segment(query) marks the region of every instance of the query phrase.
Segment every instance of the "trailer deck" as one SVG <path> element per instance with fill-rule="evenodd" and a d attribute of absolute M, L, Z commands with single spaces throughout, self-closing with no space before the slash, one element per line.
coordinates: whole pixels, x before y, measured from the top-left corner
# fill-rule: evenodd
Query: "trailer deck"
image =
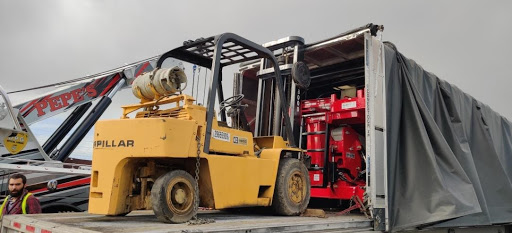
<path fill-rule="evenodd" d="M 31 232 L 23 230 L 32 229 L 36 232 L 80 232 L 84 233 L 101 232 L 107 233 L 124 232 L 149 232 L 154 233 L 163 232 L 275 232 L 372 232 L 371 221 L 362 215 L 352 214 L 337 216 L 333 213 L 327 213 L 327 218 L 309 217 L 296 217 L 276 216 L 246 213 L 232 213 L 224 211 L 210 210 L 199 211 L 198 218 L 205 219 L 214 219 L 214 223 L 197 225 L 181 224 L 166 224 L 158 221 L 152 211 L 135 211 L 124 217 L 113 217 L 83 213 L 67 213 L 28 215 L 8 215 L 4 217 L 3 222 L 2 232 Z"/>

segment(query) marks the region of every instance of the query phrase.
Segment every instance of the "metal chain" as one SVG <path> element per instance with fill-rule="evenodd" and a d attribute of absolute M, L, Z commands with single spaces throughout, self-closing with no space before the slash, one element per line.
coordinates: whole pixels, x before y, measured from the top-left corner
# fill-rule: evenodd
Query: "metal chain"
<path fill-rule="evenodd" d="M 216 221 L 213 219 L 200 219 L 197 217 L 197 213 L 199 208 L 199 202 L 200 204 L 199 197 L 199 187 L 198 183 L 199 181 L 200 163 L 201 145 L 200 136 L 196 134 L 197 148 L 196 166 L 195 171 L 195 194 L 194 192 L 195 197 L 194 208 L 196 211 L 195 216 L 194 214 L 193 219 L 188 222 L 189 225 L 197 225 L 204 224 L 213 223 Z"/>
<path fill-rule="evenodd" d="M 196 135 L 197 149 L 196 163 L 195 174 L 195 197 L 194 208 L 196 211 L 196 213 L 193 218 L 195 219 L 193 220 L 197 220 L 197 213 L 199 205 L 199 184 L 198 186 L 199 179 L 199 175 L 200 169 L 199 171 L 200 165 L 200 152 L 201 154 L 200 148 L 201 144 L 199 135 Z"/>

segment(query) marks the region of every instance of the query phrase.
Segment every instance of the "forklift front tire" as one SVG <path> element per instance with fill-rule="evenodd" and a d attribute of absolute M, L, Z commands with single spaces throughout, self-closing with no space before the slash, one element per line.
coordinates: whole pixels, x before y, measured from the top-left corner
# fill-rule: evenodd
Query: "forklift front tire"
<path fill-rule="evenodd" d="M 289 216 L 294 215 L 298 215 L 304 212 L 306 209 L 310 199 L 310 188 L 311 188 L 308 171 L 305 166 L 300 160 L 292 158 L 285 158 L 280 161 L 278 171 L 272 206 L 276 214 Z"/>
<path fill-rule="evenodd" d="M 195 197 L 194 193 L 195 191 L 194 187 L 196 187 L 194 178 L 187 172 L 182 170 L 174 170 L 163 175 L 156 180 L 152 188 L 151 193 L 152 208 L 155 214 L 160 221 L 168 223 L 184 223 L 190 220 L 195 215 L 197 211 L 194 207 Z"/>

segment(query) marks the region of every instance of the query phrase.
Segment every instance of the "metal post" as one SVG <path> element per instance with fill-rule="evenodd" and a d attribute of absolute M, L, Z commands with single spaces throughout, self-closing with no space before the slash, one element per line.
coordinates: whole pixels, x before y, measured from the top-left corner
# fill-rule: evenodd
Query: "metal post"
<path fill-rule="evenodd" d="M 220 103 L 225 100 L 224 99 L 222 83 L 222 67 L 219 71 L 218 88 L 218 92 L 217 92 L 219 100 L 219 104 Z M 221 109 L 220 112 L 221 121 L 226 122 L 226 114 L 225 109 Z"/>
<path fill-rule="evenodd" d="M 264 80 L 260 79 L 258 79 L 258 88 L 257 97 L 255 122 L 255 126 L 254 135 L 256 137 L 261 136 L 261 129 L 262 111 L 262 101 L 264 101 L 265 95 L 264 97 L 265 91 L 264 93 L 265 85 Z"/>
<path fill-rule="evenodd" d="M 282 136 L 281 133 L 282 116 L 281 115 L 281 99 L 283 99 L 283 101 L 286 101 L 286 95 L 282 96 L 278 94 L 274 94 L 274 102 L 273 115 L 272 134 L 276 136 Z M 279 87 L 278 85 L 277 87 L 277 82 L 273 82 L 273 93 L 278 93 Z M 283 88 L 283 94 L 284 92 L 284 84 L 280 87 Z M 276 80 L 279 77 L 275 77 Z"/>
<path fill-rule="evenodd" d="M 220 60 L 222 52 L 222 48 L 224 41 L 222 37 L 215 38 L 216 42 L 212 59 L 213 59 L 211 70 L 211 79 L 209 91 L 208 103 L 206 108 L 207 112 L 206 120 L 207 124 L 205 134 L 205 138 L 203 150 L 204 153 L 208 154 L 210 145 L 212 126 L 216 94 L 219 77 L 221 70 Z"/>
<path fill-rule="evenodd" d="M 297 109 L 300 105 L 301 98 L 300 95 L 300 91 L 301 90 L 296 87 L 296 83 L 292 80 L 291 79 L 290 99 L 289 104 L 290 102 L 290 125 L 291 123 L 293 133 L 296 139 L 300 139 L 301 135 L 300 134 L 302 133 L 298 126 L 298 122 L 302 122 L 298 115 L 299 115 Z M 303 43 L 298 43 L 294 45 L 293 63 L 295 63 L 303 60 Z"/>
<path fill-rule="evenodd" d="M 275 99 L 276 97 L 276 91 L 278 87 L 276 86 L 275 81 L 271 79 L 267 79 L 266 82 L 270 83 L 270 89 L 269 87 L 270 92 L 269 101 L 268 119 L 267 120 L 268 124 L 267 127 L 268 125 L 266 132 L 268 133 L 264 136 L 274 135 L 275 136 L 279 136 L 279 134 L 274 134 L 273 128 L 271 128 L 275 125 L 273 123 L 274 110 L 275 108 L 274 107 L 276 103 Z"/>
<path fill-rule="evenodd" d="M 242 79 L 243 75 L 240 73 L 234 73 L 233 81 L 234 79 L 233 88 L 233 96 L 235 96 L 241 94 L 243 80 Z M 232 127 L 238 129 L 239 129 L 241 125 L 240 126 L 241 123 L 239 119 L 245 119 L 245 116 L 242 116 L 243 112 L 244 114 L 243 108 L 239 108 L 235 116 L 232 116 Z M 248 127 L 248 125 L 245 125 L 241 127 L 244 128 L 244 129 Z"/>
<path fill-rule="evenodd" d="M 234 73 L 234 77 L 233 92 L 233 96 L 236 95 L 240 94 L 242 89 L 242 84 L 243 82 L 241 73 Z"/>

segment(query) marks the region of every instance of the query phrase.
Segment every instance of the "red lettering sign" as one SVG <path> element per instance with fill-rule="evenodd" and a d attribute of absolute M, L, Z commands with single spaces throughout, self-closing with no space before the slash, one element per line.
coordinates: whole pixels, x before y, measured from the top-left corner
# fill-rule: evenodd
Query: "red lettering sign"
<path fill-rule="evenodd" d="M 69 106 L 68 99 L 69 101 L 72 97 L 73 96 L 69 93 L 64 93 L 58 97 L 62 98 L 61 99 L 63 106 L 64 107 L 65 107 Z"/>
<path fill-rule="evenodd" d="M 50 111 L 52 112 L 57 110 L 61 108 L 62 108 L 62 104 L 58 101 L 60 100 L 59 96 L 55 97 L 52 97 L 48 99 L 48 100 L 50 107 Z"/>
<path fill-rule="evenodd" d="M 74 100 L 73 103 L 79 102 L 83 100 L 83 97 L 81 93 L 82 93 L 82 88 L 77 89 L 73 90 L 70 92 L 72 95 Z"/>
<path fill-rule="evenodd" d="M 97 93 L 96 89 L 93 89 L 95 88 L 91 85 L 90 85 L 86 87 L 87 95 L 91 98 L 92 98 L 96 97 Z"/>
<path fill-rule="evenodd" d="M 35 107 L 38 113 L 38 116 L 42 116 L 46 114 L 44 111 L 44 110 L 48 105 L 46 101 L 44 99 L 43 101 L 37 102 L 35 105 Z"/>

